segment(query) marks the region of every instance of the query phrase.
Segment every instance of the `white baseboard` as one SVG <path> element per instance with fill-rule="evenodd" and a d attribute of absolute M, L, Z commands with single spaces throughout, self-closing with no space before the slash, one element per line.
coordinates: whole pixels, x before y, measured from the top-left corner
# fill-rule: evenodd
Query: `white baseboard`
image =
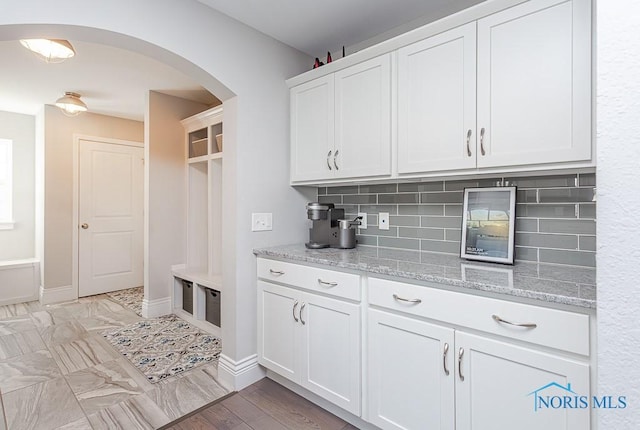
<path fill-rule="evenodd" d="M 265 377 L 266 373 L 261 366 L 258 365 L 257 354 L 246 357 L 238 361 L 234 361 L 224 354 L 221 354 L 218 366 L 218 381 L 226 388 L 233 391 L 238 391 Z"/>
<path fill-rule="evenodd" d="M 0 305 L 5 305 L 28 302 L 38 300 L 39 296 L 40 275 L 39 266 L 39 261 L 36 259 L 23 259 L 25 260 L 0 261 Z"/>
<path fill-rule="evenodd" d="M 143 317 L 148 318 L 152 318 L 156 317 L 170 314 L 172 310 L 171 296 L 162 298 L 151 300 L 144 298 L 142 304 L 142 313 Z"/>
<path fill-rule="evenodd" d="M 40 302 L 45 305 L 50 304 L 73 301 L 78 299 L 77 293 L 71 284 L 67 286 L 58 287 L 50 288 L 44 288 L 40 285 Z"/>

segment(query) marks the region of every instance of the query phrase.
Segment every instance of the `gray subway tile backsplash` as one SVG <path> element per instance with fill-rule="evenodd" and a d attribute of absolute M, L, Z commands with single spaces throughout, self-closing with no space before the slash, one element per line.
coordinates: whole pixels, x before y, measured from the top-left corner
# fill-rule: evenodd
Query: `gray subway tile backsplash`
<path fill-rule="evenodd" d="M 516 214 L 516 260 L 595 267 L 595 224 L 596 204 L 593 200 L 596 180 L 595 174 L 568 174 L 548 176 L 489 178 L 470 180 L 390 183 L 384 184 L 325 187 L 318 188 L 318 201 L 335 203 L 337 207 L 344 208 L 347 215 L 354 216 L 359 212 L 367 212 L 369 228 L 359 230 L 357 238 L 360 245 L 377 246 L 382 250 L 388 248 L 459 254 L 460 247 L 463 189 L 469 187 L 484 187 L 509 184 L 518 186 Z M 390 216 L 390 230 L 380 230 L 377 225 L 379 212 L 388 212 Z"/>

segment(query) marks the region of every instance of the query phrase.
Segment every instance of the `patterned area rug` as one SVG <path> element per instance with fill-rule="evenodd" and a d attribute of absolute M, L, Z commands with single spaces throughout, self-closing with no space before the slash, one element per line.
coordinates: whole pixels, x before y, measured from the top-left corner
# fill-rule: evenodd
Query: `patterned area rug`
<path fill-rule="evenodd" d="M 142 303 L 144 295 L 144 286 L 121 290 L 113 292 L 105 293 L 108 297 L 136 313 L 137 315 L 142 316 Z"/>
<path fill-rule="evenodd" d="M 152 319 L 146 319 L 119 329 L 101 333 L 112 345 L 144 374 L 150 382 L 155 383 L 166 378 L 194 368 L 205 363 L 217 362 L 221 351 L 221 340 L 204 332 L 174 315 L 170 315 Z"/>

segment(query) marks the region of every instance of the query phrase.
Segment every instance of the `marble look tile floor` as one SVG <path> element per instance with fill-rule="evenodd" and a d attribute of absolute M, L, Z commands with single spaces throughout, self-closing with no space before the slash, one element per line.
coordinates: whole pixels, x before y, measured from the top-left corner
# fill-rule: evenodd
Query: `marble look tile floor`
<path fill-rule="evenodd" d="M 217 364 L 208 364 L 155 384 L 150 383 L 141 372 L 111 346 L 100 334 L 104 330 L 121 327 L 144 318 L 103 295 L 82 298 L 74 303 L 44 306 L 34 302 L 0 307 L 0 406 L 0 430 L 5 423 L 8 430 L 39 429 L 154 429 L 159 428 L 229 393 L 217 383 Z M 6 416 L 2 420 L 2 408 Z"/>

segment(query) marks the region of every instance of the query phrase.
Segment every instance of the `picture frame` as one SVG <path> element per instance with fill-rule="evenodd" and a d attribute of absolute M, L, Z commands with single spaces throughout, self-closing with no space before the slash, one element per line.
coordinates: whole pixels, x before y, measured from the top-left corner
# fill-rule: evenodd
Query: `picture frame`
<path fill-rule="evenodd" d="M 515 185 L 508 187 L 465 188 L 464 193 L 460 255 L 464 259 L 507 264 L 513 264 L 514 260 L 516 189 Z"/>

